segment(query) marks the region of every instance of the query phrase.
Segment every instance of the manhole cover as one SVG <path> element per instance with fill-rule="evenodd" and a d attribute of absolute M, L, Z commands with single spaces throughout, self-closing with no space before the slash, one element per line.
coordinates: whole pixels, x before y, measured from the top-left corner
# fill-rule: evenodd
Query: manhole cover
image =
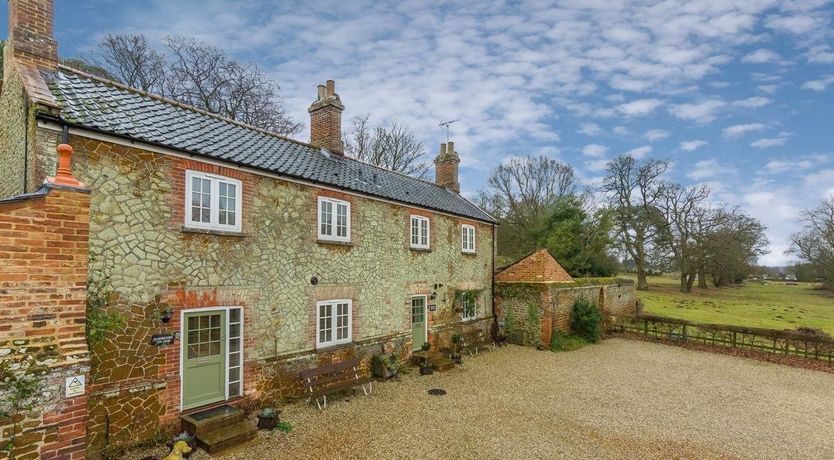
<path fill-rule="evenodd" d="M 447 392 L 445 390 L 441 389 L 430 389 L 429 391 L 428 389 L 428 394 L 434 396 L 439 396 L 446 395 Z"/>

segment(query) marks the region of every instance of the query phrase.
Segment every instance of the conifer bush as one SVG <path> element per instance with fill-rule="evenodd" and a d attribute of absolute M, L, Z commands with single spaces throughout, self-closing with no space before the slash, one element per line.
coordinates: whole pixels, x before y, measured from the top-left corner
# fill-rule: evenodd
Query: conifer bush
<path fill-rule="evenodd" d="M 594 302 L 584 297 L 580 297 L 575 302 L 573 306 L 571 318 L 571 331 L 573 335 L 580 337 L 590 342 L 595 343 L 601 339 L 602 317 L 598 305 Z"/>

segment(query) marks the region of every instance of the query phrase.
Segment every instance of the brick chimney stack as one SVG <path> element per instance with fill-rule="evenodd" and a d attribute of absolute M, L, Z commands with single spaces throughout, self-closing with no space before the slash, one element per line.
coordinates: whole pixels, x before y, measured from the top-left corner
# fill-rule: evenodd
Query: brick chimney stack
<path fill-rule="evenodd" d="M 454 142 L 448 142 L 448 147 L 446 143 L 440 145 L 440 152 L 438 156 L 435 160 L 436 172 L 435 184 L 452 190 L 456 193 L 460 193 L 460 185 L 458 175 L 458 168 L 460 160 L 454 148 Z"/>
<path fill-rule="evenodd" d="M 324 148 L 336 155 L 340 156 L 344 155 L 341 127 L 341 118 L 344 107 L 335 91 L 335 81 L 327 80 L 326 85 L 318 85 L 318 98 L 308 109 L 311 118 L 310 131 L 310 143 L 318 147 Z"/>
<path fill-rule="evenodd" d="M 11 52 L 17 60 L 30 63 L 40 68 L 56 68 L 58 64 L 57 43 L 54 39 L 53 26 L 53 0 L 9 0 L 9 32 L 7 50 Z M 8 62 L 9 58 L 3 61 Z"/>

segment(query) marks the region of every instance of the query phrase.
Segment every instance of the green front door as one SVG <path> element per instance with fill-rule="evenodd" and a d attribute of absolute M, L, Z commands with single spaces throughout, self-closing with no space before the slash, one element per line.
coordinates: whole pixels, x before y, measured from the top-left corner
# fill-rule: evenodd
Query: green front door
<path fill-rule="evenodd" d="M 198 407 L 225 399 L 226 319 L 226 311 L 185 313 L 185 331 L 183 343 L 184 358 L 183 363 L 183 388 L 182 403 L 183 409 Z"/>
<path fill-rule="evenodd" d="M 413 350 L 419 350 L 426 341 L 426 298 L 422 296 L 418 297 L 412 297 L 411 303 L 412 311 L 412 336 Z"/>

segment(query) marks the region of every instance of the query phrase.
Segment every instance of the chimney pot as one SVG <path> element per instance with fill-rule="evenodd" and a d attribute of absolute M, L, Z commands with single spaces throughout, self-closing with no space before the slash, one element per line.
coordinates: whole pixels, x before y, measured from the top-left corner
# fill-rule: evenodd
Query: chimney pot
<path fill-rule="evenodd" d="M 333 80 L 328 80 L 326 81 L 327 95 L 329 97 L 335 95 L 335 81 Z"/>
<path fill-rule="evenodd" d="M 323 85 L 318 85 L 317 87 L 318 93 L 317 93 L 319 101 L 324 100 L 327 96 L 326 91 L 326 87 Z"/>
<path fill-rule="evenodd" d="M 449 140 L 447 149 L 447 153 L 449 156 L 453 156 L 455 154 L 454 147 L 454 142 L 450 141 Z"/>
<path fill-rule="evenodd" d="M 446 150 L 446 145 L 445 143 L 441 143 L 440 146 L 440 150 L 439 157 L 441 157 L 445 156 Z"/>
<path fill-rule="evenodd" d="M 61 144 L 57 146 L 58 158 L 58 164 L 55 178 L 47 178 L 46 182 L 53 184 L 67 186 L 84 188 L 84 184 L 78 181 L 73 175 L 71 169 L 71 156 L 73 152 L 73 148 L 67 144 Z"/>

